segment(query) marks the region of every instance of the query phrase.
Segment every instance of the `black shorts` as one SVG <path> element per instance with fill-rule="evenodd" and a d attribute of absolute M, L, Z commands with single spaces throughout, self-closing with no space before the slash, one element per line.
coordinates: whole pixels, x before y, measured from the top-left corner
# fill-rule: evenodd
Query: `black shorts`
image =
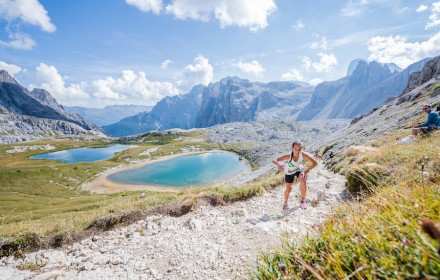
<path fill-rule="evenodd" d="M 285 174 L 285 182 L 288 183 L 293 183 L 295 181 L 295 177 L 298 178 L 300 177 L 298 176 L 302 173 L 299 171 L 295 173 L 290 175 Z"/>

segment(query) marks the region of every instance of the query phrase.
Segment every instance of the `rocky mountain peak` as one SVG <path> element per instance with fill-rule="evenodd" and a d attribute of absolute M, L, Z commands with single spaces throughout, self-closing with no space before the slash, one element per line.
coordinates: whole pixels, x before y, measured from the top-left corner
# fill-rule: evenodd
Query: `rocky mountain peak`
<path fill-rule="evenodd" d="M 248 80 L 240 78 L 241 77 L 235 76 L 228 76 L 224 78 L 219 81 L 218 83 L 223 84 L 227 84 L 238 83 L 242 81 L 248 81 Z"/>
<path fill-rule="evenodd" d="M 63 109 L 64 108 L 60 105 L 58 103 L 55 98 L 53 98 L 51 94 L 47 91 L 43 89 L 35 88 L 29 94 L 36 99 L 41 103 L 45 105 L 47 105 L 53 108 L 59 109 Z"/>
<path fill-rule="evenodd" d="M 10 75 L 9 74 L 8 72 L 4 70 L 0 70 L 0 82 L 10 83 L 17 84 L 19 83 Z"/>
<path fill-rule="evenodd" d="M 350 77 L 350 86 L 354 88 L 360 87 L 365 88 L 373 86 L 378 84 L 385 80 L 393 75 L 393 74 L 387 65 L 383 65 L 375 61 L 372 61 L 368 63 L 364 61 L 360 61 Z"/>
<path fill-rule="evenodd" d="M 348 76 L 352 74 L 353 74 L 354 71 L 357 67 L 360 62 L 368 62 L 364 59 L 358 58 L 359 59 L 355 59 L 351 61 L 347 69 L 347 73 L 346 76 Z"/>

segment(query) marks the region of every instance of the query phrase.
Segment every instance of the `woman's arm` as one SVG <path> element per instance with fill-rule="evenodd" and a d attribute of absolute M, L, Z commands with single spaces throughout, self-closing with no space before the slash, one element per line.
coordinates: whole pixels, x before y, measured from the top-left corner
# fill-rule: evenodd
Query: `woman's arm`
<path fill-rule="evenodd" d="M 272 163 L 275 163 L 273 164 L 278 165 L 280 161 L 284 161 L 290 158 L 290 155 L 284 155 L 272 161 Z"/>
<path fill-rule="evenodd" d="M 290 155 L 286 155 L 282 156 L 272 161 L 272 163 L 274 163 L 277 167 L 279 171 L 283 171 L 283 166 L 279 164 L 279 161 L 284 161 L 290 158 Z"/>
<path fill-rule="evenodd" d="M 308 160 L 313 164 L 307 168 L 304 172 L 305 173 L 311 172 L 309 171 L 311 170 L 318 164 L 316 160 L 312 157 L 307 154 L 308 153 L 302 152 L 303 158 L 307 159 Z"/>

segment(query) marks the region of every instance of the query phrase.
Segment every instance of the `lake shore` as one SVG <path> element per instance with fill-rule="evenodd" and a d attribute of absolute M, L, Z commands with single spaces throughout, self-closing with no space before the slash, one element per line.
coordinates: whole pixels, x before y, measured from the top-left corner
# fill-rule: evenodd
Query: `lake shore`
<path fill-rule="evenodd" d="M 146 165 L 158 162 L 172 159 L 177 157 L 184 156 L 193 155 L 211 152 L 220 153 L 232 153 L 224 150 L 210 150 L 208 151 L 197 151 L 187 152 L 165 156 L 152 160 L 153 159 L 148 159 L 125 165 L 120 165 L 109 169 L 98 175 L 96 179 L 91 182 L 83 184 L 82 188 L 98 194 L 106 194 L 124 191 L 148 191 L 171 192 L 178 192 L 188 187 L 169 187 L 147 184 L 138 185 L 118 183 L 111 181 L 108 177 L 113 174 L 123 171 L 139 168 Z M 245 170 L 227 180 L 212 184 L 214 185 L 223 184 L 235 180 L 244 173 L 249 173 L 251 169 L 247 161 L 243 161 L 247 164 Z"/>

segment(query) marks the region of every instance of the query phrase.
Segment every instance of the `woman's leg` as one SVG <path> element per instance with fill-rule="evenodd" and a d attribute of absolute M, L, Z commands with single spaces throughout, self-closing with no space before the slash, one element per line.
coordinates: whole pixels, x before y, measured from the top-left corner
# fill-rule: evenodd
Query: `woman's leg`
<path fill-rule="evenodd" d="M 284 201 L 285 206 L 287 204 L 288 204 L 289 195 L 290 195 L 292 188 L 292 183 L 287 183 L 286 181 L 285 186 Z"/>
<path fill-rule="evenodd" d="M 307 189 L 306 180 L 303 176 L 301 179 L 300 177 L 300 181 L 301 195 L 301 200 L 305 200 L 306 194 Z"/>

